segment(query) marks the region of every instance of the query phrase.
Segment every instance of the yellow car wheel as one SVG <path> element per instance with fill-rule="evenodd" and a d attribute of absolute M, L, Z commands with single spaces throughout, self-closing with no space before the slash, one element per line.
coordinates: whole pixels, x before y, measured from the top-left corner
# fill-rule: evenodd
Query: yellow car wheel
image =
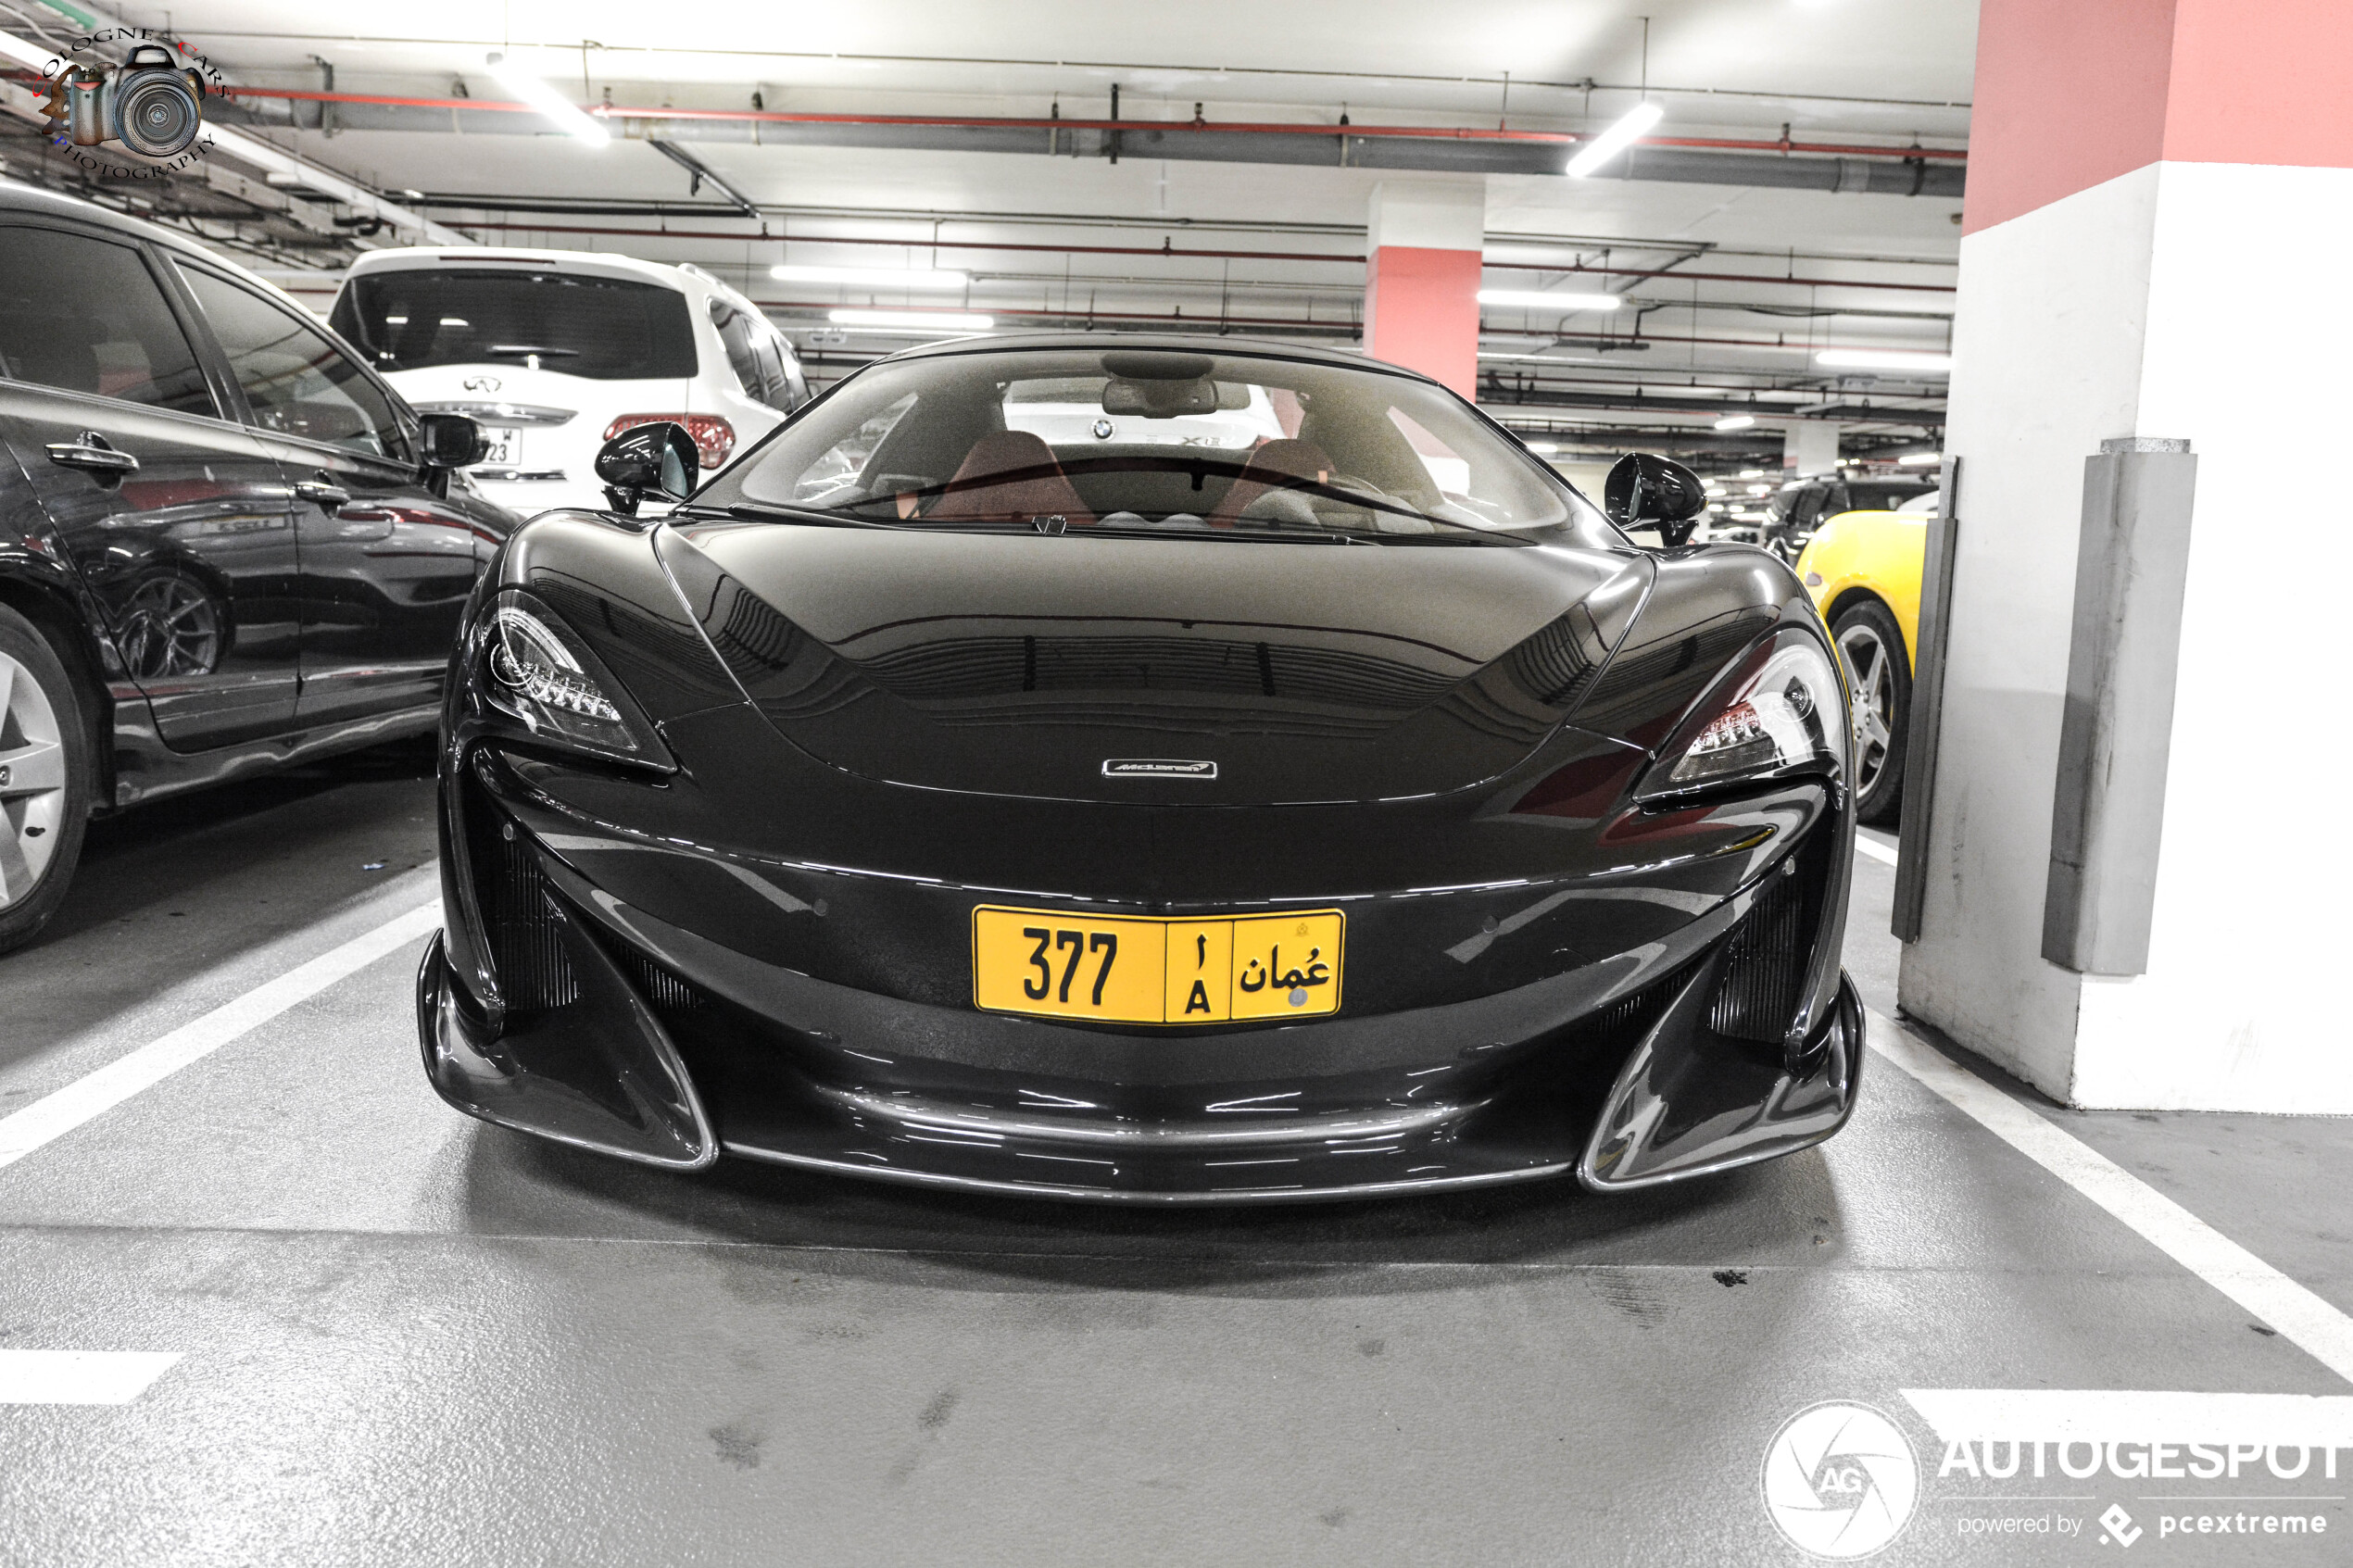
<path fill-rule="evenodd" d="M 1858 821 L 1879 826 L 1894 822 L 1900 809 L 1912 683 L 1908 654 L 1893 612 L 1877 598 L 1863 598 L 1840 610 L 1831 623 L 1832 635 L 1847 663 L 1854 694 L 1855 784 Z"/>

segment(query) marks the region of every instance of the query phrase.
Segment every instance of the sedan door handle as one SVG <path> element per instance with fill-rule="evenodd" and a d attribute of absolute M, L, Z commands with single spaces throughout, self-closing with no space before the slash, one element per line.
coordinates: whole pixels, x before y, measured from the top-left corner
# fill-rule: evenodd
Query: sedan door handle
<path fill-rule="evenodd" d="M 53 463 L 90 472 L 103 485 L 118 484 L 124 475 L 136 471 L 140 466 L 138 459 L 130 454 L 113 448 L 102 434 L 94 431 L 82 431 L 71 442 L 47 445 L 46 453 Z"/>
<path fill-rule="evenodd" d="M 323 472 L 316 479 L 296 483 L 293 488 L 297 497 L 316 503 L 328 516 L 333 516 L 352 499 L 349 491 L 329 483 Z"/>

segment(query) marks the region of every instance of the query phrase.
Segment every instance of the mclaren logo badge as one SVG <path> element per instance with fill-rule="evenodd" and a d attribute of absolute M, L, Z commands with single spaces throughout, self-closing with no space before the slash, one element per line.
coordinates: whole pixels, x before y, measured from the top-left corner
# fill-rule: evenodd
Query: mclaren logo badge
<path fill-rule="evenodd" d="M 1109 778 L 1128 777 L 1161 777 L 1214 780 L 1218 776 L 1218 764 L 1213 760 L 1174 759 L 1105 759 L 1101 766 L 1102 776 Z"/>

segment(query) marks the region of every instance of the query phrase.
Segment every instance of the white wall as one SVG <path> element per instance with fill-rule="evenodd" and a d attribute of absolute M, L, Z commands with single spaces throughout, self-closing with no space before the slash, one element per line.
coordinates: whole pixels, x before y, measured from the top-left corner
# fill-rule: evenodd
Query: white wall
<path fill-rule="evenodd" d="M 2054 1095 L 2077 1105 L 2353 1111 L 2353 1036 L 2335 972 L 2353 930 L 2345 904 L 2353 845 L 2330 827 L 2337 781 L 2334 675 L 2341 658 L 2343 539 L 2322 510 L 2282 500 L 2341 450 L 2345 398 L 2333 381 L 2353 352 L 2353 317 L 2338 304 L 2353 211 L 2353 171 L 2157 164 L 1963 240 L 1948 450 L 1964 458 L 1951 656 L 1922 939 L 1906 949 L 1901 984 L 1904 1007 Z M 2084 980 L 2039 957 L 2054 777 L 2068 654 L 2083 461 L 2104 437 L 2188 437 L 2200 466 L 2149 973 L 2128 980 Z M 2312 305 L 2261 312 L 2243 263 L 2262 257 L 2261 295 Z"/>

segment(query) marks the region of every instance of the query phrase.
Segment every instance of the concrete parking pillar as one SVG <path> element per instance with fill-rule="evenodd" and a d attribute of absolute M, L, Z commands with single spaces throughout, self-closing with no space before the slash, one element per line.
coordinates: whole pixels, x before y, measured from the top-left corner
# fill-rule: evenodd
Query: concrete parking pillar
<path fill-rule="evenodd" d="M 1940 758 L 1927 838 L 1920 934 L 1904 954 L 1900 996 L 1906 1010 L 2062 1099 L 2082 1106 L 2353 1112 L 2353 1011 L 2344 998 L 2353 840 L 2338 824 L 2348 784 L 2341 722 L 2348 530 L 2333 497 L 2347 416 L 2340 372 L 2353 353 L 2343 263 L 2353 233 L 2353 10 L 2341 0 L 1982 0 L 1947 446 L 1963 459 Z"/>
<path fill-rule="evenodd" d="M 1367 355 L 1430 375 L 1468 398 L 1476 393 L 1480 273 L 1485 216 L 1484 178 L 1435 181 L 1385 181 L 1375 186 L 1369 209 L 1365 320 Z"/>

